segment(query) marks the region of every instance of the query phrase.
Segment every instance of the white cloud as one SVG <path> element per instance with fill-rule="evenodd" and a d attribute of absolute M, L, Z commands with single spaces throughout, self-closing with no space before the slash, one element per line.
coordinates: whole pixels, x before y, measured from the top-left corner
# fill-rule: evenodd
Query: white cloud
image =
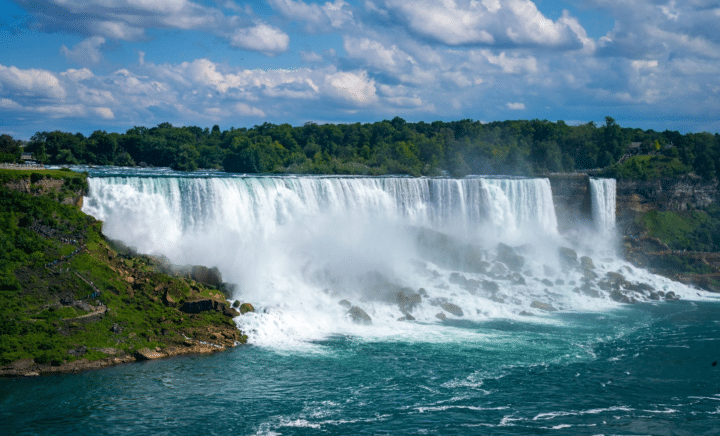
<path fill-rule="evenodd" d="M 68 49 L 64 44 L 60 49 L 61 53 L 68 59 L 81 64 L 85 64 L 88 63 L 93 64 L 97 63 L 101 60 L 102 56 L 99 49 L 100 46 L 105 43 L 105 38 L 100 36 L 93 36 L 75 45 L 72 50 Z"/>
<path fill-rule="evenodd" d="M 339 72 L 327 75 L 325 79 L 325 83 L 328 88 L 330 94 L 355 104 L 365 105 L 373 102 L 377 100 L 376 89 L 373 79 L 369 79 L 366 72 L 361 71 L 359 72 Z"/>
<path fill-rule="evenodd" d="M 49 71 L 37 69 L 19 69 L 13 66 L 7 67 L 0 65 L 0 87 L 3 88 L 6 95 L 9 93 L 26 97 L 37 97 L 51 99 L 63 99 L 66 94 L 65 89 L 61 86 L 57 77 Z"/>
<path fill-rule="evenodd" d="M 116 118 L 112 110 L 106 107 L 97 107 L 99 108 L 94 108 L 93 111 L 96 115 L 102 118 L 108 120 Z"/>
<path fill-rule="evenodd" d="M 289 36 L 279 29 L 265 24 L 260 23 L 253 27 L 242 29 L 237 29 L 231 39 L 232 46 L 271 55 L 275 55 L 287 51 L 289 44 Z"/>
<path fill-rule="evenodd" d="M 525 110 L 526 108 L 524 103 L 520 102 L 508 102 L 506 105 L 508 109 L 513 110 Z"/>
<path fill-rule="evenodd" d="M 253 107 L 241 102 L 235 105 L 235 111 L 239 114 L 244 116 L 261 117 L 266 117 L 265 112 L 257 108 Z"/>

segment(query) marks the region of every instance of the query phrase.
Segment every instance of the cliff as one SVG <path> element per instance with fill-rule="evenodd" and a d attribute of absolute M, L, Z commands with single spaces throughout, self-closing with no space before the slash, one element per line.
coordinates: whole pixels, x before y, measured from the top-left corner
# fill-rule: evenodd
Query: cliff
<path fill-rule="evenodd" d="M 31 376 L 98 368 L 129 362 L 187 354 L 216 352 L 245 342 L 246 338 L 237 328 L 232 318 L 239 315 L 226 301 L 218 274 L 194 274 L 216 280 L 210 285 L 189 277 L 173 277 L 162 272 L 150 257 L 119 253 L 101 233 L 101 222 L 81 212 L 78 207 L 87 187 L 86 175 L 60 171 L 22 171 L 2 170 L 0 174 L 0 376 Z"/>

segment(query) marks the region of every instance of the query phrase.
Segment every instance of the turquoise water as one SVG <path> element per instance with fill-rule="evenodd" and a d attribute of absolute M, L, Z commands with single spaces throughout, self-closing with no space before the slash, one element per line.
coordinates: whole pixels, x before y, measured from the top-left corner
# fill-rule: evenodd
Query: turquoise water
<path fill-rule="evenodd" d="M 217 355 L 178 358 L 134 364 L 79 374 L 27 379 L 0 380 L 0 418 L 3 434 L 206 434 L 210 435 L 295 434 L 344 434 L 625 435 L 720 435 L 720 367 L 712 364 L 720 359 L 720 303 L 680 301 L 654 304 L 641 304 L 595 313 L 557 313 L 541 321 L 493 320 L 477 323 L 446 323 L 436 326 L 443 340 L 424 341 L 417 337 L 379 340 L 362 336 L 337 336 L 295 348 L 278 349 L 248 345 Z"/>

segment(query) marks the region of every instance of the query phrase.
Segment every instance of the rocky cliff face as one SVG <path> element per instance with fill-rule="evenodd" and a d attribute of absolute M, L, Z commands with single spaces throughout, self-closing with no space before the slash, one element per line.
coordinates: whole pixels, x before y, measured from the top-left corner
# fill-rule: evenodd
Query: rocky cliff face
<path fill-rule="evenodd" d="M 617 180 L 617 212 L 618 216 L 630 214 L 643 213 L 653 210 L 664 211 L 679 211 L 688 209 L 705 207 L 720 200 L 717 180 L 707 181 L 697 176 L 687 175 L 678 178 L 646 181 L 630 180 Z"/>
<path fill-rule="evenodd" d="M 592 207 L 589 175 L 581 174 L 569 173 L 571 174 L 552 174 L 547 176 L 550 181 L 555 208 L 558 221 L 559 230 L 564 231 L 582 222 L 590 222 L 592 219 Z"/>

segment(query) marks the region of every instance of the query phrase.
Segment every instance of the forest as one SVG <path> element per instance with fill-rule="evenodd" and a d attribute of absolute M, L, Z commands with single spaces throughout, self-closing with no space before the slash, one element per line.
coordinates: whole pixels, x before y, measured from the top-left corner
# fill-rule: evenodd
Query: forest
<path fill-rule="evenodd" d="M 532 175 L 581 170 L 596 170 L 597 174 L 619 178 L 648 179 L 676 176 L 692 172 L 706 179 L 713 179 L 720 170 L 720 135 L 707 133 L 680 134 L 676 131 L 657 131 L 621 127 L 609 116 L 601 126 L 592 122 L 571 126 L 562 121 L 524 120 L 489 122 L 466 120 L 448 122 L 414 123 L 396 117 L 390 120 L 361 124 L 323 124 L 307 123 L 302 126 L 266 123 L 249 128 L 204 128 L 193 126 L 175 127 L 166 122 L 154 127 L 134 127 L 121 134 L 98 130 L 89 135 L 57 131 L 35 133 L 23 150 L 34 153 L 35 160 L 45 164 L 68 164 L 170 167 L 177 170 L 215 169 L 238 173 L 360 174 L 368 175 L 399 174 L 422 176 L 483 174 Z M 7 134 L 0 137 L 0 161 L 10 162 L 20 158 L 20 143 Z"/>

